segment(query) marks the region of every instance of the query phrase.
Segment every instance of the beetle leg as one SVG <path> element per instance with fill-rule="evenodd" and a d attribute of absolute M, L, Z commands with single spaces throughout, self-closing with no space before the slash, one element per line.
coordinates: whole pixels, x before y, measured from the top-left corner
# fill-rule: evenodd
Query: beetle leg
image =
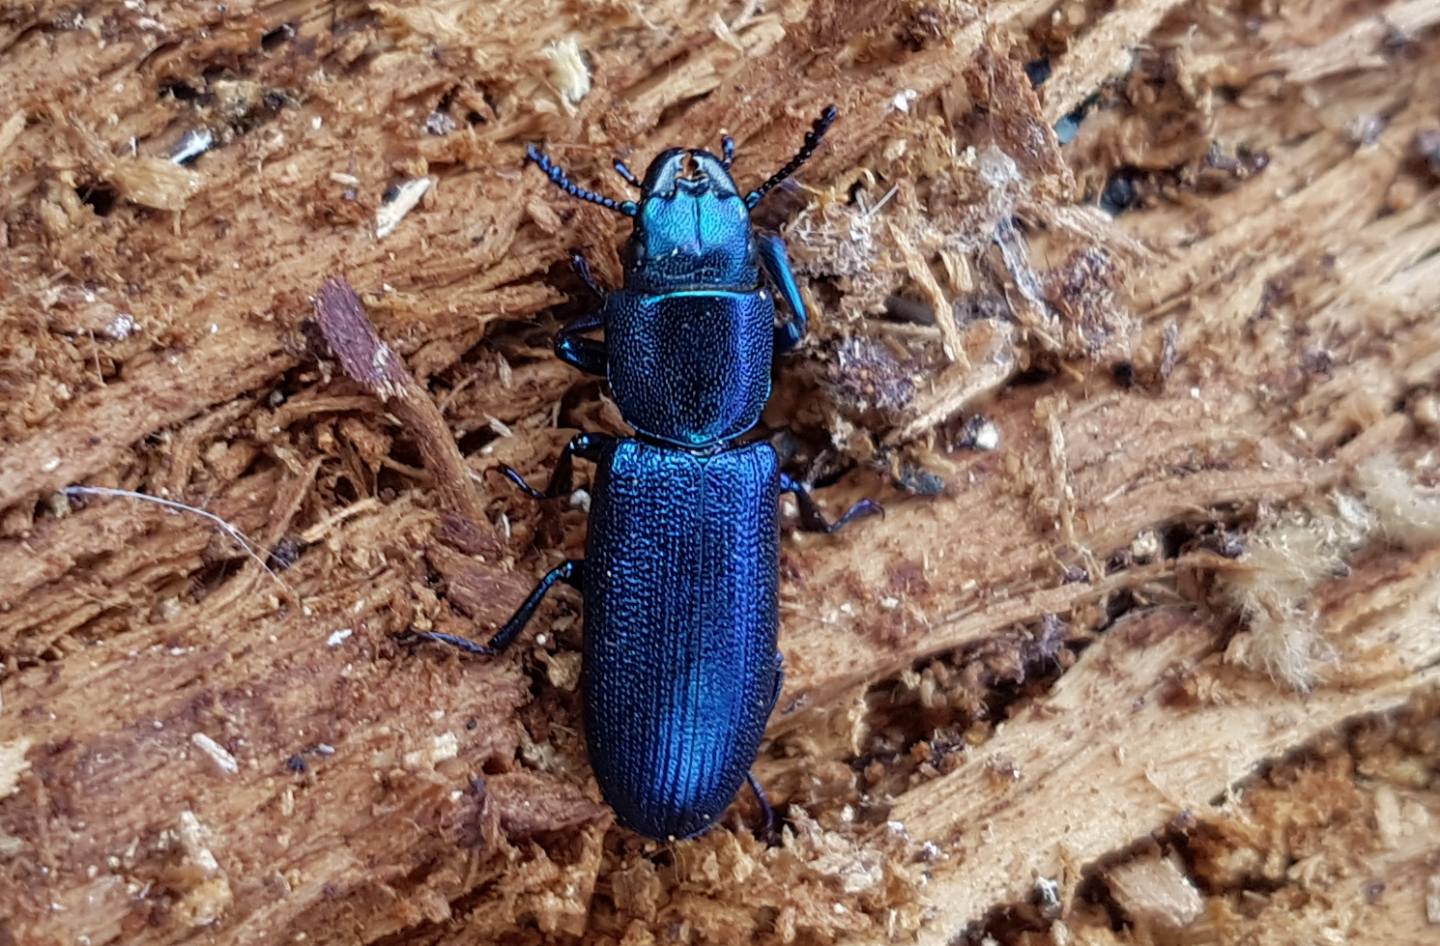
<path fill-rule="evenodd" d="M 486 646 L 494 652 L 502 651 L 511 644 L 531 619 L 548 591 L 558 582 L 562 581 L 583 592 L 583 560 L 567 560 L 548 572 L 512 616 L 491 639 Z"/>
<path fill-rule="evenodd" d="M 603 301 L 607 294 L 595 281 L 585 258 L 579 251 L 573 251 L 570 255 L 570 261 L 574 271 L 591 293 Z M 598 327 L 598 322 L 591 327 Z M 582 316 L 582 320 L 590 316 Z"/>
<path fill-rule="evenodd" d="M 753 771 L 747 771 L 747 778 L 761 811 L 761 824 L 757 826 L 756 837 L 769 846 L 774 846 L 780 842 L 776 828 L 776 818 L 773 807 Z M 774 655 L 774 678 L 773 689 L 770 701 L 769 714 L 773 714 L 782 691 L 784 678 L 784 662 L 783 653 L 777 649 Z"/>
<path fill-rule="evenodd" d="M 608 352 L 605 342 L 584 337 L 583 333 L 603 326 L 605 308 L 601 308 L 580 316 L 564 325 L 556 335 L 554 350 L 559 358 L 574 367 L 587 373 L 604 376 L 608 373 Z M 580 275 L 590 288 L 600 291 L 588 278 L 589 274 L 587 267 Z"/>
<path fill-rule="evenodd" d="M 411 636 L 415 638 L 435 641 L 451 645 L 467 653 L 485 656 L 493 655 L 496 651 L 486 645 L 480 644 L 465 638 L 440 632 L 414 632 Z"/>
<path fill-rule="evenodd" d="M 482 644 L 457 636 L 439 632 L 415 632 L 414 637 L 445 643 L 472 654 L 483 655 L 495 655 L 506 649 L 515 639 L 529 622 L 550 589 L 558 582 L 562 581 L 583 592 L 583 560 L 567 560 L 546 574 L 514 613 L 489 641 Z"/>
<path fill-rule="evenodd" d="M 624 162 L 617 157 L 613 162 L 613 166 L 616 172 L 630 185 L 637 188 L 642 188 L 642 184 Z"/>
<path fill-rule="evenodd" d="M 567 334 L 563 329 L 557 339 L 554 349 L 557 357 L 574 367 L 589 374 L 603 376 L 608 373 L 608 353 L 603 342 L 582 337 L 577 334 Z"/>
<path fill-rule="evenodd" d="M 854 519 L 873 514 L 884 514 L 883 507 L 869 499 L 863 499 L 857 502 L 838 519 L 833 523 L 828 522 L 805 485 L 782 472 L 780 489 L 782 493 L 794 493 L 799 509 L 801 528 L 805 531 L 834 534 Z"/>
<path fill-rule="evenodd" d="M 573 468 L 573 458 L 577 456 L 592 462 L 598 460 L 605 449 L 615 441 L 615 437 L 608 434 L 582 432 L 573 437 L 566 445 L 557 461 L 547 488 L 543 492 L 532 486 L 515 470 L 507 465 L 499 466 L 501 473 L 530 497 L 541 500 L 552 499 L 570 494 L 572 488 Z"/>
<path fill-rule="evenodd" d="M 756 237 L 760 263 L 768 278 L 789 311 L 789 318 L 775 329 L 775 354 L 783 354 L 793 349 L 806 334 L 808 320 L 805 305 L 788 259 L 783 241 L 777 236 L 769 234 L 760 234 Z"/>
<path fill-rule="evenodd" d="M 747 771 L 746 778 L 760 808 L 761 812 L 761 823 L 756 830 L 756 837 L 763 842 L 772 846 L 778 843 L 778 836 L 775 826 L 776 819 L 773 807 L 753 771 Z"/>

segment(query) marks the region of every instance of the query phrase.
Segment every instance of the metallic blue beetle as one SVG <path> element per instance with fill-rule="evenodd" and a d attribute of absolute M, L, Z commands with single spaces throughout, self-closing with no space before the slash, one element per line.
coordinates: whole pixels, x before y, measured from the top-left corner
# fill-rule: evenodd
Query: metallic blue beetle
<path fill-rule="evenodd" d="M 750 770 L 783 682 L 777 630 L 780 493 L 796 493 L 802 528 L 829 532 L 879 507 L 862 500 L 834 524 L 827 522 L 804 487 L 783 473 L 768 442 L 731 443 L 756 424 L 769 394 L 772 357 L 798 343 L 807 325 L 804 307 L 779 238 L 753 234 L 748 213 L 768 191 L 794 172 L 813 152 L 836 115 L 832 105 L 817 120 L 796 157 L 760 187 L 741 197 L 728 171 L 735 149 L 726 137 L 721 158 L 704 151 L 667 150 L 654 160 L 641 183 L 617 160 L 616 171 L 641 190 L 640 202 L 619 202 L 580 188 L 533 146 L 528 155 L 566 193 L 634 217 L 635 229 L 625 248 L 625 287 L 607 295 L 595 286 L 582 259 L 576 257 L 577 272 L 604 303 L 598 311 L 565 325 L 556 341 L 558 356 L 583 370 L 607 375 L 623 416 L 638 432 L 633 439 L 582 433 L 566 444 L 545 492 L 534 489 L 509 467 L 503 471 L 532 497 L 552 498 L 570 493 L 574 457 L 596 462 L 585 559 L 567 561 L 550 571 L 487 645 L 439 633 L 423 635 L 481 654 L 497 653 L 514 640 L 557 581 L 581 589 L 585 604 L 582 684 L 587 747 L 598 784 L 622 825 L 657 840 L 690 837 L 714 824 L 747 777 L 764 811 L 764 833 L 770 834 L 774 815 Z M 771 286 L 784 297 L 791 317 L 777 328 Z M 583 335 L 596 327 L 605 330 L 604 343 Z"/>

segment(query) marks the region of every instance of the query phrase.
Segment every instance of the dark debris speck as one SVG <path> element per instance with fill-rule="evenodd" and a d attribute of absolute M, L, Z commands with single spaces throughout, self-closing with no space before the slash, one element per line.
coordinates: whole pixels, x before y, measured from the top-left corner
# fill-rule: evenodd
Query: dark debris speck
<path fill-rule="evenodd" d="M 930 497 L 942 495 L 945 489 L 945 480 L 939 475 L 918 465 L 903 462 L 894 478 L 895 485 L 911 494 Z"/>
<path fill-rule="evenodd" d="M 270 553 L 268 563 L 273 570 L 280 571 L 286 570 L 295 564 L 303 553 L 304 547 L 298 538 L 291 536 L 284 536 L 276 544 Z"/>
<path fill-rule="evenodd" d="M 1132 207 L 1138 198 L 1138 194 L 1135 184 L 1135 172 L 1130 167 L 1116 169 L 1111 175 L 1106 185 L 1100 201 L 1102 209 L 1113 215 L 1119 215 Z"/>
<path fill-rule="evenodd" d="M 292 24 L 288 23 L 283 23 L 264 34 L 261 39 L 261 47 L 266 51 L 270 51 L 294 38 L 296 31 Z"/>

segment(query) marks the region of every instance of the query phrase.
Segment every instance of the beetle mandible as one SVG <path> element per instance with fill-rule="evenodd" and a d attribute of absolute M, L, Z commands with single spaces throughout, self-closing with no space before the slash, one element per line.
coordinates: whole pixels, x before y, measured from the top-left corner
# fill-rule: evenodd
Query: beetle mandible
<path fill-rule="evenodd" d="M 565 582 L 580 590 L 585 604 L 582 684 L 587 750 L 599 787 L 622 825 L 657 840 L 690 837 L 714 824 L 747 778 L 764 813 L 763 834 L 771 834 L 774 813 L 750 769 L 783 683 L 778 629 L 779 496 L 795 493 L 803 529 L 830 532 L 880 507 L 864 499 L 829 524 L 804 486 L 784 473 L 769 442 L 731 443 L 755 425 L 769 393 L 771 360 L 803 337 L 807 317 L 779 238 L 753 234 L 748 213 L 768 191 L 794 172 L 813 153 L 837 113 L 832 105 L 816 121 L 796 156 L 760 187 L 741 198 L 729 171 L 735 148 L 727 136 L 720 157 L 703 151 L 666 150 L 653 161 L 642 183 L 618 160 L 615 169 L 642 192 L 640 202 L 620 202 L 580 188 L 533 145 L 527 156 L 567 193 L 634 217 L 636 227 L 625 248 L 625 288 L 605 295 L 594 283 L 582 259 L 576 258 L 580 278 L 605 301 L 598 311 L 567 324 L 556 339 L 557 355 L 583 370 L 606 375 L 634 438 L 581 432 L 566 445 L 543 493 L 506 466 L 502 471 L 528 494 L 541 500 L 570 494 L 574 457 L 596 463 L 584 560 L 569 560 L 548 572 L 515 613 L 485 645 L 436 631 L 420 635 L 480 654 L 496 654 L 515 640 L 554 584 Z M 790 318 L 777 328 L 767 280 L 785 298 Z M 584 337 L 586 331 L 604 327 L 604 342 Z"/>

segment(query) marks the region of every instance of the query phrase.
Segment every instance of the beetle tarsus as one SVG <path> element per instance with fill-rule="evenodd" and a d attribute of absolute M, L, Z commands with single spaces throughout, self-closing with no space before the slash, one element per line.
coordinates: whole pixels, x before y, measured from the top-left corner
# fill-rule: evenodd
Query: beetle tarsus
<path fill-rule="evenodd" d="M 838 519 L 832 523 L 827 520 L 806 485 L 785 474 L 781 473 L 781 492 L 789 492 L 795 495 L 799 509 L 800 524 L 803 531 L 833 534 L 839 531 L 853 520 L 875 514 L 884 515 L 884 508 L 870 499 L 861 499 L 854 504 Z"/>
<path fill-rule="evenodd" d="M 547 495 L 547 491 L 542 491 L 530 485 L 518 471 L 508 465 L 503 464 L 498 467 L 499 472 L 532 499 L 542 500 L 555 497 Z"/>
<path fill-rule="evenodd" d="M 484 644 L 478 643 L 465 638 L 440 632 L 424 632 L 416 631 L 411 633 L 411 637 L 415 639 L 432 641 L 446 644 L 467 653 L 482 656 L 492 656 L 499 652 L 496 649 Z"/>

